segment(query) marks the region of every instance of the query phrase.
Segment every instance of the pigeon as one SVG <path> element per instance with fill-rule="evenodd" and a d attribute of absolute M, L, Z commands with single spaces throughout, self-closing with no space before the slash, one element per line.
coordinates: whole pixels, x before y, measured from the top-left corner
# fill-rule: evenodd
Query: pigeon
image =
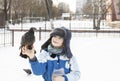
<path fill-rule="evenodd" d="M 33 45 L 35 41 L 35 38 L 34 33 L 36 29 L 37 28 L 32 27 L 28 30 L 30 31 L 28 31 L 22 36 L 20 45 L 21 53 L 20 51 L 20 56 L 23 58 L 27 58 L 28 56 L 24 54 L 22 54 L 22 48 L 23 46 L 27 46 L 28 49 L 31 50 Z M 36 51 L 33 52 L 36 53 Z"/>

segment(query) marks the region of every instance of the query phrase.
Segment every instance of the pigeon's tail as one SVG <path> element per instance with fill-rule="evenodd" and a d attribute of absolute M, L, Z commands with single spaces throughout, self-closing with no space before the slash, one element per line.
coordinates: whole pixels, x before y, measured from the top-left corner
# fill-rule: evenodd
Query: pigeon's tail
<path fill-rule="evenodd" d="M 20 52 L 20 56 L 23 58 L 27 59 L 29 57 L 27 55 L 23 54 L 21 53 L 23 52 Z"/>
<path fill-rule="evenodd" d="M 29 69 L 23 69 L 28 75 L 32 74 L 32 71 Z"/>

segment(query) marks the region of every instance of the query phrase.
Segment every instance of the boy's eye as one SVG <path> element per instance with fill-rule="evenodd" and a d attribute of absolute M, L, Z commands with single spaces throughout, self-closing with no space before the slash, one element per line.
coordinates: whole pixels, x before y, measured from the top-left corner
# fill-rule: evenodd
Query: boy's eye
<path fill-rule="evenodd" d="M 62 37 L 58 37 L 60 39 L 64 39 Z"/>

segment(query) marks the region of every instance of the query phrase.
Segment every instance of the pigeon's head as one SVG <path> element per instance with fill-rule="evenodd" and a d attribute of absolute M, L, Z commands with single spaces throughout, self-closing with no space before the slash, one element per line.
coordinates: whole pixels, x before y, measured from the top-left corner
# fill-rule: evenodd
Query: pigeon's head
<path fill-rule="evenodd" d="M 37 29 L 35 27 L 31 27 L 22 37 L 21 40 L 21 44 L 20 48 L 21 48 L 26 45 L 29 47 L 27 48 L 31 48 L 31 47 L 35 41 L 35 38 L 34 33 Z"/>
<path fill-rule="evenodd" d="M 28 32 L 33 33 L 34 35 L 34 33 L 37 29 L 35 27 L 31 27 Z"/>

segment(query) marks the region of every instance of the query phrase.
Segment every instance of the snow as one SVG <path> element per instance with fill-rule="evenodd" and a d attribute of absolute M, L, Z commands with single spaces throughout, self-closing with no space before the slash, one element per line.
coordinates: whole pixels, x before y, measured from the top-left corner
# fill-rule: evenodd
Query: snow
<path fill-rule="evenodd" d="M 120 81 L 120 68 L 119 70 L 120 66 L 120 59 L 119 59 L 120 57 L 119 52 L 120 54 L 119 50 L 120 46 L 120 39 L 118 38 L 112 39 L 114 38 L 90 38 L 92 39 L 85 38 L 87 39 L 82 39 L 76 40 L 76 45 L 73 41 L 73 47 L 74 51 L 76 52 L 73 52 L 76 56 L 78 60 L 81 72 L 81 77 L 80 81 Z M 75 45 L 77 47 L 74 49 Z"/>
<path fill-rule="evenodd" d="M 97 38 L 91 37 L 93 38 L 87 38 L 73 37 L 71 41 L 71 48 L 72 52 L 75 56 L 77 58 L 78 64 L 80 68 L 81 74 L 80 80 L 78 81 L 120 81 L 120 60 L 120 50 L 119 52 L 120 44 L 120 38 Z M 0 50 L 1 54 L 0 55 L 0 76 L 1 76 L 0 80 L 5 81 L 43 81 L 42 76 L 28 75 L 22 70 L 26 68 L 30 68 L 30 66 L 28 60 L 29 59 L 24 59 L 19 56 L 19 51 L 20 53 L 19 46 L 20 45 L 17 45 L 13 47 L 10 46 L 6 47 L 1 47 Z M 46 40 L 42 40 L 40 41 L 36 41 L 35 43 L 35 47 L 37 51 L 38 54 L 41 44 Z"/>
<path fill-rule="evenodd" d="M 88 19 L 84 20 L 53 20 L 53 24 L 55 24 L 52 26 L 56 27 L 60 27 L 63 26 L 73 29 L 93 29 L 93 20 L 91 19 Z M 9 24 L 9 28 L 12 29 L 29 29 L 31 27 L 36 27 L 38 30 L 39 28 L 44 29 L 46 26 L 47 29 L 51 29 L 51 25 L 49 21 L 39 21 L 41 22 L 37 22 L 29 23 L 30 22 L 26 23 L 13 24 Z M 105 28 L 109 29 L 112 27 L 107 26 L 107 22 L 103 20 L 101 22 L 101 27 L 100 25 L 101 29 L 105 29 Z"/>

